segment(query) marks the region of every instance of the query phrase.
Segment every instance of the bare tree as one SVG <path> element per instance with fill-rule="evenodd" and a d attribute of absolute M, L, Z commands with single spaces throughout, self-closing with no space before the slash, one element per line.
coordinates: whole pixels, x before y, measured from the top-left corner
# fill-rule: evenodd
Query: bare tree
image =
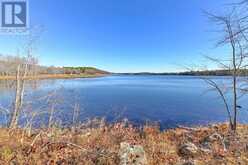
<path fill-rule="evenodd" d="M 215 81 L 205 77 L 204 80 L 212 87 L 217 91 L 224 103 L 228 114 L 230 125 L 231 130 L 236 131 L 237 125 L 238 112 L 240 108 L 242 108 L 239 104 L 239 98 L 241 97 L 242 93 L 241 85 L 242 81 L 243 71 L 247 69 L 248 47 L 247 33 L 248 29 L 247 23 L 248 21 L 248 16 L 244 16 L 240 13 L 242 9 L 234 7 L 230 13 L 225 15 L 221 15 L 221 16 L 208 13 L 207 14 L 212 21 L 221 28 L 219 31 L 222 35 L 220 40 L 218 41 L 217 46 L 222 46 L 230 50 L 230 55 L 228 55 L 226 59 L 221 59 L 210 57 L 206 57 L 211 61 L 217 64 L 220 68 L 224 69 L 230 73 L 232 78 L 232 82 L 231 85 L 225 83 L 225 88 L 222 87 Z M 226 95 L 226 89 L 230 90 L 232 97 L 231 96 L 232 102 L 232 109 L 228 103 Z"/>
<path fill-rule="evenodd" d="M 9 127 L 12 128 L 16 128 L 18 124 L 18 120 L 23 104 L 25 88 L 25 84 L 27 79 L 27 76 L 30 75 L 32 68 L 31 66 L 35 65 L 31 59 L 32 59 L 30 53 L 28 57 L 28 58 L 25 59 L 25 63 L 21 63 L 17 65 L 16 77 L 15 82 L 16 82 L 15 87 L 15 96 L 14 109 L 11 115 L 11 117 Z"/>
<path fill-rule="evenodd" d="M 34 75 L 36 71 L 35 66 L 37 65 L 38 61 L 34 56 L 33 54 L 34 46 L 35 42 L 39 39 L 39 33 L 36 33 L 37 28 L 32 30 L 34 31 L 30 31 L 30 35 L 28 36 L 26 44 L 24 46 L 24 50 L 26 54 L 26 57 L 23 57 L 21 61 L 16 61 L 16 69 L 15 88 L 15 96 L 14 107 L 13 112 L 9 115 L 11 115 L 10 124 L 9 122 L 9 127 L 13 129 L 17 128 L 18 124 L 19 118 L 23 104 L 24 98 L 25 88 L 25 84 L 28 77 L 29 76 L 34 76 Z"/>

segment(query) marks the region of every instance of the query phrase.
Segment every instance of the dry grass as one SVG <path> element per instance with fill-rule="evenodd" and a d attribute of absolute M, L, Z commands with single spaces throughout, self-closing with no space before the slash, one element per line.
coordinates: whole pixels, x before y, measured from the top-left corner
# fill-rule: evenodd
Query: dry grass
<path fill-rule="evenodd" d="M 158 128 L 148 126 L 141 129 L 132 127 L 131 125 L 126 126 L 120 122 L 113 125 L 92 128 L 82 127 L 78 127 L 74 129 L 61 129 L 55 128 L 51 129 L 37 130 L 33 133 L 31 137 L 27 136 L 23 130 L 19 130 L 11 131 L 7 129 L 0 129 L 0 164 L 8 164 L 12 163 L 17 164 L 73 164 L 92 165 L 96 164 L 103 165 L 114 165 L 119 164 L 119 151 L 121 142 L 126 142 L 143 146 L 146 153 L 147 160 L 149 165 L 164 165 L 169 164 L 174 165 L 179 165 L 189 161 L 193 162 L 198 165 L 203 165 L 207 164 L 211 165 L 224 164 L 239 164 L 244 165 L 248 164 L 248 125 L 239 125 L 238 130 L 236 135 L 231 134 L 226 124 L 192 129 L 179 128 L 162 132 Z M 225 139 L 225 144 L 228 150 L 224 150 L 222 142 L 217 140 L 211 142 L 211 148 L 210 152 L 206 152 L 200 151 L 195 155 L 185 157 L 179 154 L 178 150 L 180 145 L 186 142 L 193 142 L 197 147 L 201 147 L 204 141 L 216 132 Z"/>

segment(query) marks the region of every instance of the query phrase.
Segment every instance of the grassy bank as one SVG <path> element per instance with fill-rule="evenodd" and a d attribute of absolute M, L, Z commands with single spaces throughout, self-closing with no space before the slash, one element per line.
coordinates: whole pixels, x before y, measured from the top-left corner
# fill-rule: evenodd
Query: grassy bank
<path fill-rule="evenodd" d="M 243 165 L 248 164 L 248 125 L 239 125 L 236 136 L 228 131 L 228 126 L 224 124 L 198 128 L 180 128 L 169 130 L 162 132 L 157 128 L 148 126 L 142 129 L 133 127 L 122 123 L 117 123 L 113 125 L 82 126 L 72 129 L 60 129 L 56 128 L 37 130 L 33 132 L 29 137 L 24 130 L 16 130 L 12 131 L 7 129 L 0 129 L 0 164 L 73 164 L 92 165 L 96 164 L 103 165 L 114 165 L 122 163 L 127 160 L 129 164 L 135 164 L 140 162 L 150 165 L 187 165 L 195 164 L 196 165 L 239 164 Z"/>
<path fill-rule="evenodd" d="M 41 79 L 65 79 L 82 78 L 93 78 L 105 76 L 108 74 L 41 74 L 43 75 L 32 76 L 28 76 L 24 79 L 30 80 Z M 14 76 L 0 76 L 0 80 L 14 80 L 17 78 Z"/>

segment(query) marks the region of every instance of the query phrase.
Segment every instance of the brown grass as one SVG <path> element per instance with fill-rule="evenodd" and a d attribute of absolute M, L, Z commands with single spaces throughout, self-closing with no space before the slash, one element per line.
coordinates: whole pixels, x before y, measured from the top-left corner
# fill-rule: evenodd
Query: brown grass
<path fill-rule="evenodd" d="M 248 164 L 248 125 L 238 125 L 237 135 L 230 134 L 227 124 L 192 129 L 178 128 L 161 132 L 158 128 L 146 126 L 142 129 L 132 127 L 131 125 L 125 126 L 119 122 L 113 125 L 91 128 L 61 129 L 55 128 L 51 129 L 37 130 L 30 137 L 22 130 L 11 131 L 7 129 L 0 129 L 0 164 L 50 164 L 73 164 L 92 165 L 96 164 L 103 165 L 114 165 L 119 164 L 119 151 L 121 142 L 127 142 L 131 144 L 143 146 L 146 153 L 147 160 L 149 165 L 180 165 L 187 161 L 191 161 L 198 165 L 203 165 L 207 164 L 211 165 L 226 164 L 239 164 L 244 165 Z M 191 157 L 184 157 L 178 153 L 179 146 L 186 142 L 191 142 L 200 147 L 206 138 L 215 133 L 217 133 L 226 138 L 227 147 L 227 151 L 224 151 L 222 143 L 217 140 L 211 143 L 211 152 L 207 153 L 201 152 Z"/>

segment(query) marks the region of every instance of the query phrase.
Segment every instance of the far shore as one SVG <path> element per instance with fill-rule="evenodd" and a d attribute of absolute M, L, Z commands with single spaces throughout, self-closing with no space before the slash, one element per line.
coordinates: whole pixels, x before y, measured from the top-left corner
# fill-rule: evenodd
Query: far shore
<path fill-rule="evenodd" d="M 83 78 L 94 78 L 107 76 L 109 74 L 44 74 L 40 75 L 32 76 L 28 76 L 24 79 L 29 80 L 33 80 L 50 79 L 66 79 Z M 0 80 L 15 80 L 16 78 L 16 76 L 0 76 Z"/>

